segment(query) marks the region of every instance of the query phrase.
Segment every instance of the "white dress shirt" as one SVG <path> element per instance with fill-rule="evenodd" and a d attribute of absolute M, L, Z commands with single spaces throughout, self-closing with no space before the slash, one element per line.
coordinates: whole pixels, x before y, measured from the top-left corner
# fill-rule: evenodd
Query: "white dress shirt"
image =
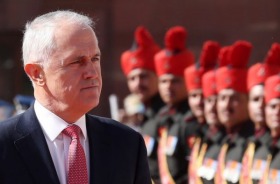
<path fill-rule="evenodd" d="M 36 115 L 38 119 L 44 134 L 51 156 L 58 176 L 59 180 L 61 184 L 67 184 L 68 157 L 68 153 L 69 147 L 71 140 L 71 138 L 61 133 L 66 127 L 70 125 L 62 119 L 47 109 L 43 106 L 37 101 L 35 101 L 34 107 Z M 85 116 L 84 114 L 80 119 L 73 123 L 81 128 L 80 140 L 81 144 L 84 149 L 86 156 L 86 161 L 87 165 L 88 175 L 89 177 L 89 148 L 87 136 Z"/>

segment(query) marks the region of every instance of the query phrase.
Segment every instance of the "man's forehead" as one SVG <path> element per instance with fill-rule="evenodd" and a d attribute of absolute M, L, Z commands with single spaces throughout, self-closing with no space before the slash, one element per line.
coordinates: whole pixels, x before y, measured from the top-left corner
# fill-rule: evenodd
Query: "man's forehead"
<path fill-rule="evenodd" d="M 268 103 L 267 105 L 280 105 L 280 98 L 273 98 L 275 99 L 271 99 Z"/>
<path fill-rule="evenodd" d="M 202 94 L 202 89 L 194 89 L 189 91 L 189 95 L 194 94 Z"/>
<path fill-rule="evenodd" d="M 217 100 L 217 95 L 212 95 L 206 98 L 204 98 L 205 101 L 209 100 L 207 101 L 216 100 Z"/>
<path fill-rule="evenodd" d="M 160 76 L 159 79 L 162 80 L 170 80 L 179 79 L 181 78 L 172 74 L 164 74 Z"/>
<path fill-rule="evenodd" d="M 131 70 L 128 75 L 128 77 L 139 76 L 137 75 L 145 74 L 154 73 L 151 71 L 146 69 L 140 68 L 136 68 L 132 70 Z"/>
<path fill-rule="evenodd" d="M 218 95 L 231 96 L 242 94 L 233 89 L 224 89 L 222 90 L 218 93 Z"/>

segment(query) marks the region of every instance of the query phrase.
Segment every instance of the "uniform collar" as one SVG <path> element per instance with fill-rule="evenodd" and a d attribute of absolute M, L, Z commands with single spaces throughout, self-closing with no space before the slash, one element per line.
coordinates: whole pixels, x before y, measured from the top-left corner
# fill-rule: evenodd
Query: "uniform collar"
<path fill-rule="evenodd" d="M 210 143 L 208 144 L 215 143 L 220 143 L 223 139 L 225 136 L 225 128 L 222 126 L 217 127 L 215 126 L 211 126 L 213 127 L 209 127 L 209 128 L 206 135 L 206 141 Z"/>
<path fill-rule="evenodd" d="M 152 117 L 165 105 L 160 96 L 158 92 L 157 94 L 152 97 L 148 104 L 145 104 L 146 111 L 145 114 L 147 117 L 147 118 L 151 118 Z"/>
<path fill-rule="evenodd" d="M 254 137 L 259 138 L 261 138 L 267 131 L 267 127 L 264 126 L 260 128 L 255 130 Z"/>

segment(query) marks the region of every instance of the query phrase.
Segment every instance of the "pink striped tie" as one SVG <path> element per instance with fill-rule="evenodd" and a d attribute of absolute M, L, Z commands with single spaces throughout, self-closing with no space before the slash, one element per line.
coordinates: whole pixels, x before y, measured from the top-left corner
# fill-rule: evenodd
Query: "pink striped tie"
<path fill-rule="evenodd" d="M 80 131 L 81 131 L 79 126 L 73 125 L 68 127 L 62 131 L 63 133 L 71 138 L 71 142 L 69 147 L 68 158 L 68 184 L 88 184 L 88 174 L 87 170 L 85 154 L 82 146 L 80 143 L 79 137 Z"/>

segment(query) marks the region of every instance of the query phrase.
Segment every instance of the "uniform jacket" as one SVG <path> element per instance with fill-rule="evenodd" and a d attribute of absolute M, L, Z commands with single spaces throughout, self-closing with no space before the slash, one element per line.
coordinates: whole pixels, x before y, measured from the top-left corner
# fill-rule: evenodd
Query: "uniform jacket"
<path fill-rule="evenodd" d="M 242 163 L 242 159 L 247 146 L 249 137 L 251 137 L 254 133 L 254 126 L 252 122 L 248 120 L 241 123 L 236 127 L 234 133 L 233 133 L 226 135 L 223 141 L 223 144 L 228 144 L 228 149 L 225 158 L 225 163 L 224 161 L 225 167 L 224 174 L 228 184 L 235 183 L 239 183 L 239 180 L 241 175 Z"/>
<path fill-rule="evenodd" d="M 249 174 L 250 180 L 251 178 L 253 184 L 258 184 L 262 176 L 265 171 L 265 166 L 267 163 L 267 158 L 269 151 L 268 145 L 272 144 L 271 143 L 271 139 L 270 132 L 266 129 L 264 129 L 264 131 L 261 135 L 255 136 L 249 139 L 249 142 L 252 142 L 255 146 L 253 159 L 252 164 L 252 166 L 248 174 Z"/>
<path fill-rule="evenodd" d="M 117 122 L 110 119 L 90 115 L 86 114 L 86 125 L 89 142 L 90 162 L 90 184 L 151 184 L 146 155 L 146 151 L 143 139 L 141 135 L 133 130 Z M 35 113 L 33 106 L 24 113 L 0 123 L 0 184 L 59 184 L 59 180 L 43 133 Z"/>
<path fill-rule="evenodd" d="M 158 115 L 158 119 L 161 127 L 166 127 L 168 131 L 168 136 L 173 144 L 169 144 L 171 145 L 168 149 L 168 153 L 166 154 L 167 160 L 167 164 L 171 175 L 176 183 L 177 184 L 186 183 L 187 179 L 188 159 L 191 149 L 191 144 L 195 139 L 196 134 L 199 126 L 190 110 L 187 99 L 180 102 L 177 106 L 173 107 L 166 106 L 162 108 Z"/>
<path fill-rule="evenodd" d="M 211 131 L 209 130 L 203 140 L 203 144 L 204 142 L 207 146 L 207 148 L 204 156 L 202 165 L 199 169 L 199 173 L 201 176 L 202 182 L 205 184 L 209 184 L 214 183 L 214 179 L 215 173 L 217 168 L 216 167 L 218 156 L 221 147 L 221 143 L 223 139 L 225 136 L 225 131 L 224 127 L 218 127 L 220 128 L 215 131 Z"/>
<path fill-rule="evenodd" d="M 271 157 L 271 161 L 269 165 L 269 172 L 267 174 L 267 183 L 280 183 L 280 149 L 280 139 L 278 138 L 274 143 L 269 146 L 269 150 Z"/>
<path fill-rule="evenodd" d="M 164 103 L 160 97 L 157 93 L 151 100 L 150 105 L 146 110 L 144 116 L 145 117 L 143 122 L 141 126 L 141 133 L 144 137 L 147 148 L 148 158 L 148 162 L 151 176 L 154 181 L 160 180 L 159 179 L 159 175 L 158 160 L 157 156 L 158 138 L 158 134 L 159 124 L 155 119 L 155 117 L 158 112 L 164 105 Z"/>

